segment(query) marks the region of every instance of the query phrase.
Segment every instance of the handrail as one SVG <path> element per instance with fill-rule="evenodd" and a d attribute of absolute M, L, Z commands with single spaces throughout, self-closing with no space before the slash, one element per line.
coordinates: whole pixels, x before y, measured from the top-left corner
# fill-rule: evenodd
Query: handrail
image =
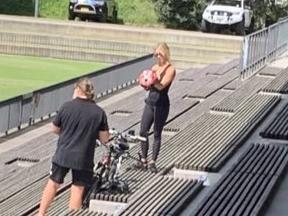
<path fill-rule="evenodd" d="M 244 37 L 242 44 L 242 49 L 240 61 L 240 78 L 244 79 L 248 78 L 256 73 L 266 65 L 274 60 L 280 55 L 287 50 L 288 40 L 288 18 L 281 20 L 274 24 L 268 27 L 253 33 Z"/>

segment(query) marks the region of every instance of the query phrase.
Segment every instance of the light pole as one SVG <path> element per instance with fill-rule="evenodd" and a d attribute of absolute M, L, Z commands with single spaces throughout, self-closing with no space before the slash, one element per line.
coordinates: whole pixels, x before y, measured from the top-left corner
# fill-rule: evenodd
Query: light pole
<path fill-rule="evenodd" d="M 39 15 L 39 0 L 35 0 L 35 6 L 34 17 L 38 17 Z"/>

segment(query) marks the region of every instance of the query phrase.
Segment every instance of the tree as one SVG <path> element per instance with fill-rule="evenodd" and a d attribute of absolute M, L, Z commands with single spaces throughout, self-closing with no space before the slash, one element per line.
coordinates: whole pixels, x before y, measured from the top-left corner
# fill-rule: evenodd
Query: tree
<path fill-rule="evenodd" d="M 155 5 L 156 11 L 159 17 L 159 21 L 163 23 L 166 27 L 173 28 L 188 29 L 195 30 L 199 29 L 202 17 L 202 14 L 208 2 L 212 0 L 152 0 Z M 279 18 L 288 16 L 288 0 L 280 1 L 284 4 L 277 4 L 278 0 L 246 0 L 248 1 L 252 1 L 253 10 L 254 12 L 255 28 L 260 29 L 266 26 L 268 26 L 278 21 Z"/>
<path fill-rule="evenodd" d="M 266 27 L 272 24 L 278 22 L 279 18 L 288 16 L 288 5 L 287 1 L 282 4 L 275 4 L 278 3 L 274 0 L 254 0 L 253 4 L 254 6 L 254 13 L 256 24 L 257 27 L 260 28 L 266 26 Z"/>
<path fill-rule="evenodd" d="M 33 16 L 34 14 L 34 0 L 4 0 L 6 1 L 1 1 L 0 8 L 0 13 L 3 14 L 20 15 Z"/>
<path fill-rule="evenodd" d="M 199 29 L 202 17 L 202 13 L 206 4 L 206 0 L 197 0 L 199 1 L 193 0 L 154 0 L 155 4 L 156 12 L 158 13 L 160 21 L 161 22 L 166 25 L 166 27 L 172 28 L 189 29 Z"/>

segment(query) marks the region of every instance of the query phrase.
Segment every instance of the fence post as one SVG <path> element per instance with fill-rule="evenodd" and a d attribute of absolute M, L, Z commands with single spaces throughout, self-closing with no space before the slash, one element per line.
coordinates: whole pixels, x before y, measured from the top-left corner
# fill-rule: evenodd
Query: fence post
<path fill-rule="evenodd" d="M 268 56 L 269 50 L 268 46 L 269 48 L 269 43 L 270 31 L 270 27 L 268 27 L 267 32 L 265 46 L 265 64 L 269 63 L 268 62 L 268 58 L 270 58 Z"/>
<path fill-rule="evenodd" d="M 243 80 L 245 77 L 245 73 L 244 73 L 247 68 L 248 55 L 249 47 L 249 41 L 248 37 L 250 36 L 245 36 L 242 42 L 242 56 L 240 66 L 240 76 Z"/>
<path fill-rule="evenodd" d="M 34 16 L 37 17 L 39 16 L 39 0 L 35 0 L 35 7 Z"/>

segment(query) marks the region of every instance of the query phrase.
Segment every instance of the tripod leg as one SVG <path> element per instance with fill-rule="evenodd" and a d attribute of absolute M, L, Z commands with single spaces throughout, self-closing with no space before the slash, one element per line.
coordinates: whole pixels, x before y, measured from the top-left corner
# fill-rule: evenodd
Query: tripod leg
<path fill-rule="evenodd" d="M 96 196 L 96 192 L 97 194 L 98 190 L 100 187 L 99 187 L 101 183 L 99 182 L 101 182 L 99 178 L 97 177 L 95 177 L 93 181 L 93 182 L 92 186 L 85 188 L 85 190 L 84 195 L 82 208 L 84 209 L 89 208 L 90 200 L 94 198 L 95 200 Z"/>

